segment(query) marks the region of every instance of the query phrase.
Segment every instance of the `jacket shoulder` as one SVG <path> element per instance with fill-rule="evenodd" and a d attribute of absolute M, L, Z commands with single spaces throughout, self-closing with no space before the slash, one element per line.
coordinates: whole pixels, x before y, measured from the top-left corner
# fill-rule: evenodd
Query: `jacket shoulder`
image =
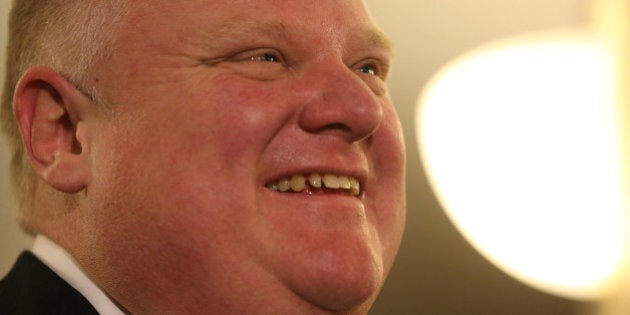
<path fill-rule="evenodd" d="M 31 253 L 25 250 L 19 257 L 10 271 L 0 282 L 0 314 L 98 314 L 89 302 L 75 289 L 66 282 Z"/>

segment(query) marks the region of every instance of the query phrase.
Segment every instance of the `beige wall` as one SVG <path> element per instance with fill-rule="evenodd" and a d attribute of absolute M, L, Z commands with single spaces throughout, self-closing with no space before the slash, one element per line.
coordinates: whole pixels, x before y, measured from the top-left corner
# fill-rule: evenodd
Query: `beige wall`
<path fill-rule="evenodd" d="M 396 44 L 396 61 L 390 81 L 390 92 L 400 114 L 407 137 L 408 157 L 408 224 L 400 255 L 383 293 L 371 314 L 438 314 L 442 315 L 511 314 L 563 315 L 582 314 L 591 305 L 556 298 L 526 287 L 510 278 L 491 265 L 472 249 L 455 230 L 441 210 L 432 194 L 421 169 L 413 136 L 413 121 L 415 101 L 422 85 L 441 66 L 455 56 L 485 41 L 512 34 L 557 27 L 585 24 L 589 0 L 366 0 L 375 18 Z M 0 274 L 4 274 L 21 248 L 28 247 L 29 239 L 21 236 L 12 219 L 8 191 L 6 146 L 0 143 Z M 0 0 L 0 38 L 4 48 L 6 12 L 10 0 Z"/>

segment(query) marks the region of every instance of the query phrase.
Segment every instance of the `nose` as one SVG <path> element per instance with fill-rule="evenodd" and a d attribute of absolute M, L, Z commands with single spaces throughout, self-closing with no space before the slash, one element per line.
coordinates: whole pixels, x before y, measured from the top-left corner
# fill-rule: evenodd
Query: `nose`
<path fill-rule="evenodd" d="M 308 75 L 302 76 L 302 91 L 306 91 L 308 96 L 299 115 L 299 124 L 302 129 L 310 133 L 325 134 L 340 137 L 349 142 L 357 142 L 367 138 L 377 130 L 383 118 L 383 110 L 380 98 L 374 92 L 360 75 L 341 62 L 336 63 L 328 62 L 323 65 L 313 67 Z"/>

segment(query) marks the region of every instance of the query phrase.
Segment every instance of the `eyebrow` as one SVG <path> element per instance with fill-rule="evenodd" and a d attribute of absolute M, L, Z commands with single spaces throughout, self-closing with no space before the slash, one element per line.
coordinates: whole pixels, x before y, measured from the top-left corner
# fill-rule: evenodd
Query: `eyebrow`
<path fill-rule="evenodd" d="M 393 54 L 393 44 L 389 37 L 385 33 L 379 29 L 375 28 L 370 28 L 365 31 L 364 38 L 369 45 L 377 46 L 384 50 L 389 54 Z"/>
<path fill-rule="evenodd" d="M 283 22 L 278 20 L 258 21 L 244 22 L 231 20 L 213 29 L 205 31 L 203 37 L 206 44 L 220 43 L 224 40 L 239 39 L 242 35 L 263 34 L 269 37 L 276 38 L 291 42 L 291 33 L 295 32 L 299 33 L 303 31 L 298 28 L 296 31 L 292 30 Z M 359 39 L 370 47 L 374 47 L 382 50 L 391 55 L 393 51 L 393 44 L 387 35 L 378 28 L 372 26 L 352 31 L 351 35 Z"/>

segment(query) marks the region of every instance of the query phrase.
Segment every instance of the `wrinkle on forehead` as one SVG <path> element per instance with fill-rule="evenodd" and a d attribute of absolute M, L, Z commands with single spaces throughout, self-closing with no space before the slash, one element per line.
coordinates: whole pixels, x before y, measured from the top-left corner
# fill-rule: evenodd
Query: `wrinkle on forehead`
<path fill-rule="evenodd" d="M 202 36 L 202 40 L 206 45 L 215 43 L 219 45 L 225 41 L 246 37 L 250 37 L 258 35 L 282 40 L 287 42 L 291 42 L 293 38 L 308 34 L 307 26 L 303 25 L 288 25 L 285 21 L 279 20 L 246 21 L 246 22 L 230 19 L 230 20 L 210 30 L 205 30 Z M 355 28 L 349 30 L 352 41 L 356 41 L 367 47 L 381 50 L 388 54 L 392 54 L 393 46 L 390 40 L 381 30 L 371 25 L 353 27 Z M 332 26 L 323 27 L 318 30 L 326 32 L 329 38 L 333 38 L 336 42 L 336 46 L 344 46 L 339 41 L 346 37 L 342 34 L 341 35 L 339 30 Z"/>
<path fill-rule="evenodd" d="M 281 21 L 276 20 L 264 21 L 239 21 L 235 19 L 231 19 L 226 22 L 218 26 L 211 29 L 204 30 L 202 33 L 201 39 L 204 45 L 223 45 L 224 42 L 233 39 L 247 38 L 258 35 L 285 40 L 290 40 L 290 32 L 286 25 Z"/>
<path fill-rule="evenodd" d="M 255 38 L 259 35 L 263 38 L 284 40 L 292 44 L 315 31 L 321 36 L 311 36 L 308 41 L 332 40 L 327 44 L 332 44 L 338 48 L 346 47 L 349 41 L 360 48 L 376 49 L 391 55 L 392 45 L 387 36 L 372 23 L 372 19 L 362 0 L 339 1 L 333 0 L 302 1 L 288 0 L 232 0 L 228 1 L 204 0 L 192 0 L 182 3 L 168 1 L 136 1 L 138 11 L 135 17 L 139 20 L 146 20 L 150 24 L 158 23 L 162 25 L 167 22 L 164 18 L 173 20 L 178 34 L 173 40 L 185 41 L 193 39 L 190 43 L 199 47 L 218 48 L 223 44 L 239 38 Z M 148 25 L 144 31 L 156 30 L 154 25 Z M 139 27 L 134 22 L 134 28 Z"/>

